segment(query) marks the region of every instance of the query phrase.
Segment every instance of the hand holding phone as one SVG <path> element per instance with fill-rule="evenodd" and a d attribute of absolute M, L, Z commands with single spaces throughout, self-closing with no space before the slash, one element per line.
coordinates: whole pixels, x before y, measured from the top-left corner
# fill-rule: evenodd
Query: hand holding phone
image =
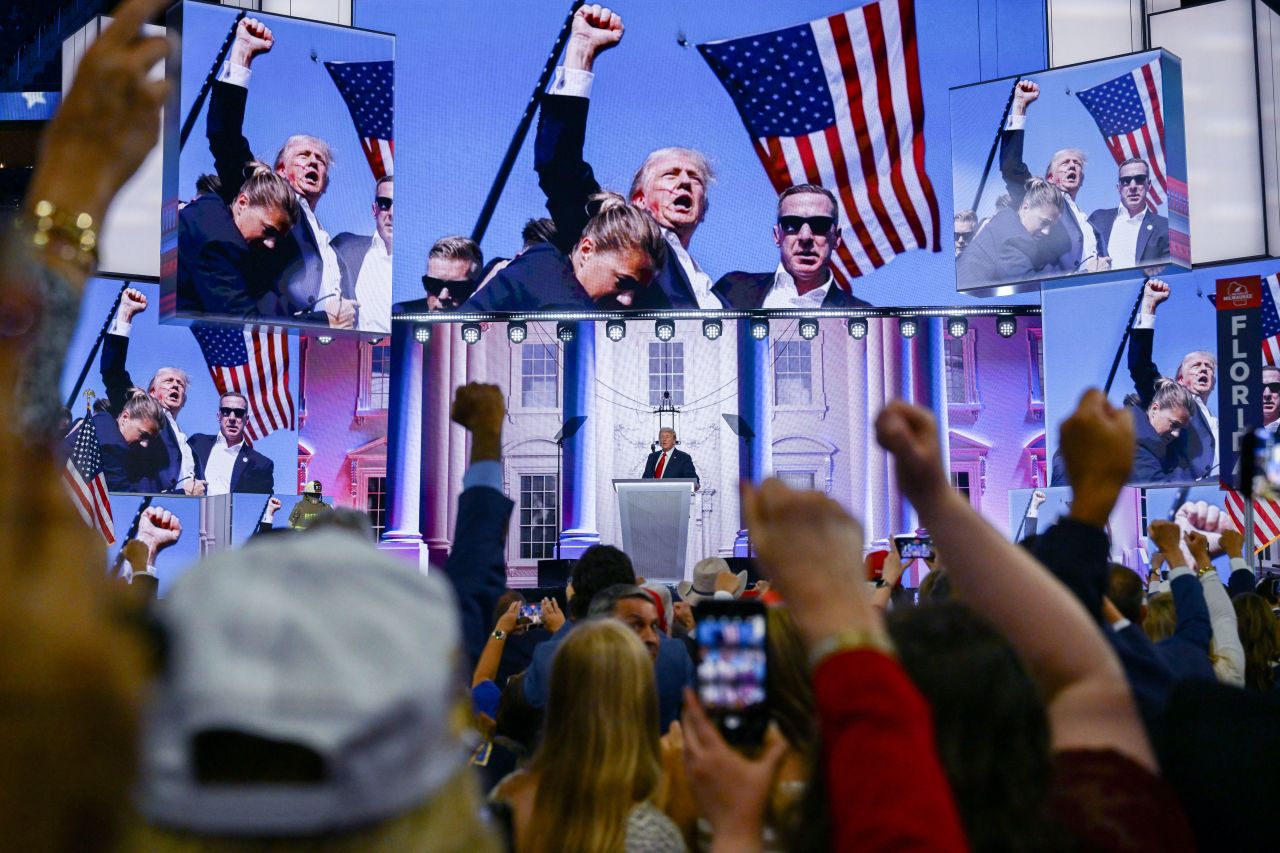
<path fill-rule="evenodd" d="M 697 694 L 708 716 L 715 724 L 726 741 L 737 746 L 761 744 L 769 721 L 767 686 L 767 619 L 765 607 L 759 600 L 711 601 L 701 602 L 695 610 L 697 626 Z"/>
<path fill-rule="evenodd" d="M 521 605 L 518 618 L 518 624 L 525 626 L 532 626 L 542 624 L 542 607 L 541 603 L 528 603 Z"/>
<path fill-rule="evenodd" d="M 931 537 L 927 536 L 903 535 L 893 536 L 896 550 L 903 561 L 918 559 L 929 561 L 934 560 L 935 553 Z"/>

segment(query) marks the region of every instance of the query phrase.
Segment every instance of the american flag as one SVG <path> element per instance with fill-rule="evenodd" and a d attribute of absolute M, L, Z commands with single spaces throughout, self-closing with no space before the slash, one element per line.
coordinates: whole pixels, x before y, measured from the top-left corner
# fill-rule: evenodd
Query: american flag
<path fill-rule="evenodd" d="M 1260 551 L 1280 537 L 1280 502 L 1272 500 L 1255 498 L 1253 502 L 1254 510 L 1254 525 L 1255 551 Z M 1245 530 L 1245 511 L 1244 498 L 1237 490 L 1227 490 L 1224 496 L 1224 505 L 1230 518 L 1238 530 Z"/>
<path fill-rule="evenodd" d="M 393 141 L 394 63 L 390 61 L 370 62 L 324 62 L 325 66 L 346 103 L 375 179 L 379 179 L 393 172 Z"/>
<path fill-rule="evenodd" d="M 939 206 L 925 167 L 924 109 L 916 41 L 913 0 L 879 0 L 849 11 L 779 31 L 698 45 L 700 52 L 731 96 L 776 191 L 802 183 L 822 184 L 838 197 L 844 242 L 832 259 L 836 283 L 848 291 L 850 279 L 887 264 L 898 254 L 913 248 L 939 249 Z"/>
<path fill-rule="evenodd" d="M 1275 274 L 1263 277 L 1261 308 L 1263 338 L 1262 349 L 1264 364 L 1273 365 L 1280 363 L 1280 312 L 1277 307 L 1280 302 L 1280 278 Z"/>
<path fill-rule="evenodd" d="M 280 326 L 249 326 L 239 327 L 196 325 L 192 329 L 209 368 L 212 379 L 220 394 L 237 393 L 246 396 L 249 410 L 246 431 L 250 439 L 255 441 L 278 429 L 293 430 L 296 411 L 289 387 L 289 366 L 288 335 Z"/>
<path fill-rule="evenodd" d="M 1141 157 L 1150 167 L 1147 203 L 1152 212 L 1169 196 L 1169 182 L 1166 178 L 1165 145 L 1160 66 L 1158 60 L 1153 60 L 1123 75 L 1091 88 L 1076 93 L 1095 121 L 1117 165 L 1130 157 Z"/>
<path fill-rule="evenodd" d="M 115 543 L 114 522 L 101 457 L 101 447 L 96 428 L 91 417 L 86 416 L 75 430 L 75 438 L 63 472 L 63 479 L 77 509 L 87 524 L 100 532 L 109 546 Z"/>

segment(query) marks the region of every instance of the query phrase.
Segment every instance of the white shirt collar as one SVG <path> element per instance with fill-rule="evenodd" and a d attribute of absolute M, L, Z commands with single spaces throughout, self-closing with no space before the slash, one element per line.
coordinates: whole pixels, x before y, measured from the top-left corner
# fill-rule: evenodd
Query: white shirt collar
<path fill-rule="evenodd" d="M 1136 220 L 1140 220 L 1145 217 L 1147 210 L 1145 207 L 1139 209 L 1137 214 L 1131 216 L 1123 205 L 1119 205 L 1117 209 L 1117 218 L 1132 222 Z"/>
<path fill-rule="evenodd" d="M 243 434 L 241 439 L 235 446 L 228 445 L 224 436 L 220 430 L 215 438 L 215 448 L 229 450 L 234 449 L 237 453 L 245 447 L 245 440 Z"/>
<path fill-rule="evenodd" d="M 830 270 L 827 271 L 827 278 L 824 284 L 802 295 L 799 292 L 793 277 L 780 262 L 775 272 L 773 283 L 765 298 L 762 308 L 819 307 L 824 303 L 834 282 L 834 277 Z"/>

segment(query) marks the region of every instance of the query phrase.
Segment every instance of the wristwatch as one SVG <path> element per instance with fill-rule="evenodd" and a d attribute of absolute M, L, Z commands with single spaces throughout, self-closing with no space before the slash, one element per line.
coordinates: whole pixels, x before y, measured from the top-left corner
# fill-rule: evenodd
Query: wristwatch
<path fill-rule="evenodd" d="M 498 640 L 503 640 L 507 637 L 507 633 L 499 629 L 495 629 L 492 633 L 492 638 Z"/>

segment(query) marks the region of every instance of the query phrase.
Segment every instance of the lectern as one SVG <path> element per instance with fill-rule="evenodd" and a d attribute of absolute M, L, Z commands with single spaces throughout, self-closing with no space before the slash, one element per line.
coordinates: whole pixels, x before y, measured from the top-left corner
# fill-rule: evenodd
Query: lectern
<path fill-rule="evenodd" d="M 691 478 L 666 479 L 614 479 L 613 483 L 618 499 L 624 550 L 631 559 L 637 575 L 656 581 L 677 582 L 686 579 L 686 555 L 690 500 L 696 481 Z"/>

